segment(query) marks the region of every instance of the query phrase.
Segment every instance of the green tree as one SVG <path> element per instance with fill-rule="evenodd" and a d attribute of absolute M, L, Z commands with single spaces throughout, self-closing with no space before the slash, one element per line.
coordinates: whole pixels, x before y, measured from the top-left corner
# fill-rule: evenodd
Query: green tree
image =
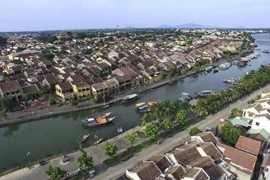
<path fill-rule="evenodd" d="M 16 51 L 16 52 L 20 52 L 26 49 L 27 48 L 19 47 L 18 47 Z"/>
<path fill-rule="evenodd" d="M 170 119 L 168 118 L 167 118 L 163 120 L 160 125 L 161 125 L 161 129 L 166 132 L 171 130 L 172 128 L 172 123 Z"/>
<path fill-rule="evenodd" d="M 118 148 L 116 144 L 112 144 L 107 142 L 103 148 L 105 152 L 106 155 L 110 157 L 113 157 L 117 154 Z"/>
<path fill-rule="evenodd" d="M 141 125 L 143 126 L 150 122 L 154 121 L 155 117 L 154 118 L 153 113 L 145 113 L 142 117 L 141 121 Z"/>
<path fill-rule="evenodd" d="M 225 123 L 221 125 L 220 130 L 221 135 L 223 140 L 229 144 L 233 146 L 236 144 L 239 138 L 242 134 L 241 129 L 240 131 L 237 127 L 233 126 L 230 122 L 226 123 Z"/>
<path fill-rule="evenodd" d="M 147 123 L 144 131 L 145 136 L 151 139 L 156 139 L 158 134 L 158 128 L 155 124 L 151 123 Z"/>
<path fill-rule="evenodd" d="M 11 111 L 12 111 L 13 108 L 15 104 L 14 101 L 10 98 L 4 98 L 6 99 L 2 99 L 1 102 L 1 107 L 8 112 Z"/>
<path fill-rule="evenodd" d="M 89 156 L 83 149 L 80 149 L 80 150 L 82 154 L 77 160 L 77 162 L 78 166 L 84 170 L 87 170 L 88 172 L 92 170 L 94 170 L 95 167 L 94 166 L 93 157 Z"/>
<path fill-rule="evenodd" d="M 136 139 L 136 134 L 132 133 L 130 134 L 128 134 L 125 136 L 126 142 L 132 146 L 134 143 Z"/>
<path fill-rule="evenodd" d="M 6 110 L 1 110 L 0 113 L 0 119 L 2 117 L 6 118 L 8 114 Z"/>
<path fill-rule="evenodd" d="M 193 136 L 202 132 L 198 127 L 192 127 L 189 132 L 189 135 L 192 136 Z"/>
<path fill-rule="evenodd" d="M 187 111 L 185 110 L 181 110 L 177 113 L 176 117 L 176 121 L 181 125 L 184 125 L 186 122 L 187 115 Z"/>
<path fill-rule="evenodd" d="M 50 61 L 52 61 L 54 57 L 55 56 L 51 53 L 49 52 L 45 52 L 41 54 L 41 57 L 43 57 Z"/>
<path fill-rule="evenodd" d="M 5 46 L 6 46 L 7 42 L 7 38 L 0 36 L 0 46 L 1 48 Z"/>
<path fill-rule="evenodd" d="M 244 112 L 236 108 L 233 108 L 231 111 L 229 118 L 232 119 L 236 117 L 241 117 L 243 113 Z"/>
<path fill-rule="evenodd" d="M 65 177 L 66 171 L 61 169 L 62 168 L 57 167 L 53 168 L 55 167 L 49 166 L 48 168 L 48 172 L 47 170 L 46 173 L 49 177 L 50 175 L 50 180 L 60 180 Z"/>

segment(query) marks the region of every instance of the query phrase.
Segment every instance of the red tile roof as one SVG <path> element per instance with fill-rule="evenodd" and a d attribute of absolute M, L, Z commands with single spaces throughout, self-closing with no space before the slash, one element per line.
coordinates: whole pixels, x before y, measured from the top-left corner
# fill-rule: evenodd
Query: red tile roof
<path fill-rule="evenodd" d="M 251 172 L 255 171 L 254 170 L 257 159 L 257 157 L 253 155 L 238 149 L 218 142 L 217 144 L 218 148 L 222 151 L 224 156 L 230 159 L 230 162 L 243 168 Z"/>
<path fill-rule="evenodd" d="M 237 143 L 236 143 L 235 147 L 249 153 L 256 155 L 258 155 L 260 150 L 261 144 L 261 142 L 253 139 L 242 136 L 240 136 Z"/>

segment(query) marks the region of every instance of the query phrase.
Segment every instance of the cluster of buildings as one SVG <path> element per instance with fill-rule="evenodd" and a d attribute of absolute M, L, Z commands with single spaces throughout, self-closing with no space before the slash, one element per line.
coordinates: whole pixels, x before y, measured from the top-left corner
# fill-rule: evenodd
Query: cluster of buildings
<path fill-rule="evenodd" d="M 153 30 L 143 33 L 114 31 L 110 32 L 98 33 L 92 37 L 87 37 L 80 39 L 76 33 L 64 33 L 50 34 L 56 39 L 52 42 L 41 42 L 39 36 L 29 34 L 8 36 L 8 43 L 6 48 L 1 50 L 2 57 L 0 59 L 0 80 L 4 81 L 0 84 L 0 90 L 2 97 L 8 97 L 20 99 L 24 93 L 35 93 L 41 91 L 56 93 L 59 99 L 64 102 L 79 99 L 86 98 L 100 99 L 112 94 L 117 94 L 123 89 L 146 85 L 159 81 L 165 77 L 164 74 L 177 70 L 186 69 L 206 63 L 210 63 L 222 58 L 225 52 L 237 52 L 245 45 L 244 41 L 246 37 L 243 31 L 196 30 L 167 30 L 163 32 Z M 51 60 L 43 54 L 50 55 Z"/>
<path fill-rule="evenodd" d="M 117 179 L 138 180 L 211 180 L 224 180 L 243 179 L 247 180 L 252 178 L 258 162 L 257 161 L 262 149 L 261 142 L 253 139 L 241 136 L 234 148 L 219 142 L 211 132 L 204 132 L 191 137 L 191 139 L 186 143 L 176 147 L 171 151 L 158 155 L 153 156 L 147 160 L 138 162 L 127 169 L 125 175 Z"/>

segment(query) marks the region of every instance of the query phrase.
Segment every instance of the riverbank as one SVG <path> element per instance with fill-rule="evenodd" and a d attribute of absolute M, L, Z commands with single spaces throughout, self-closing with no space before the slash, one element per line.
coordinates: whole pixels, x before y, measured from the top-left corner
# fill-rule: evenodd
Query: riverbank
<path fill-rule="evenodd" d="M 62 114 L 74 112 L 81 111 L 89 109 L 100 108 L 104 106 L 104 103 L 95 104 L 82 102 L 76 106 L 73 106 L 66 104 L 62 106 L 55 106 L 44 109 L 33 111 L 34 110 L 29 111 L 25 111 L 15 112 L 10 114 L 8 119 L 7 119 L 0 121 L 0 127 L 3 126 L 19 123 L 37 120 L 44 118 L 60 115 Z M 115 97 L 111 100 L 105 103 L 110 104 L 116 103 L 122 100 L 126 95 L 135 93 L 139 93 L 139 94 L 159 87 L 168 84 L 173 81 L 180 80 L 185 78 L 199 73 L 205 69 L 205 67 L 202 68 L 196 71 L 190 71 L 183 75 L 178 76 L 170 78 L 171 79 L 164 79 L 158 82 L 139 88 L 131 90 L 132 89 L 128 90 L 124 93 L 118 97 Z"/>
<path fill-rule="evenodd" d="M 189 129 L 181 131 L 172 137 L 167 139 L 160 145 L 153 145 L 143 150 L 134 157 L 129 157 L 131 158 L 107 169 L 102 162 L 107 158 L 104 153 L 103 147 L 106 142 L 101 143 L 97 146 L 92 146 L 85 149 L 87 153 L 93 156 L 94 162 L 96 166 L 100 169 L 104 169 L 103 173 L 97 175 L 94 179 L 114 179 L 123 173 L 127 167 L 131 165 L 139 159 L 147 159 L 156 154 L 161 154 L 173 149 L 173 147 L 185 142 L 187 135 Z M 47 179 L 46 171 L 49 165 L 57 166 L 72 173 L 76 172 L 77 168 L 76 159 L 80 156 L 80 152 L 78 151 L 68 155 L 75 159 L 70 162 L 65 164 L 61 163 L 62 156 L 49 160 L 45 166 L 41 166 L 38 164 L 33 165 L 30 169 L 28 168 L 23 168 L 10 173 L 0 177 L 0 180 L 11 180 L 18 179 L 22 180 Z M 205 119 L 193 125 L 202 129 L 206 127 L 213 127 L 219 124 L 219 119 L 228 117 L 232 108 L 236 108 L 240 109 L 244 108 L 247 104 L 247 102 L 253 99 L 258 95 L 265 91 L 269 91 L 270 85 L 268 85 L 252 93 L 248 96 L 246 96 L 231 104 L 226 108 L 215 114 L 207 116 Z M 109 140 L 107 142 L 113 143 L 117 143 L 119 147 L 118 153 L 125 151 L 128 146 L 125 142 L 125 133 L 131 133 L 141 130 L 137 127 L 127 132 Z M 134 146 L 135 146 L 146 140 L 144 139 L 142 140 L 137 140 Z"/>

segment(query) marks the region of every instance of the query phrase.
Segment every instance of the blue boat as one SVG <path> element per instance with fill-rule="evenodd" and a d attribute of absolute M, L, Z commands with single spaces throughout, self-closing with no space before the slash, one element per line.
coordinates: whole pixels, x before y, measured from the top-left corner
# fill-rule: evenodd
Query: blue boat
<path fill-rule="evenodd" d="M 213 68 L 213 66 L 210 66 L 206 68 L 205 71 L 207 72 L 211 72 Z"/>

